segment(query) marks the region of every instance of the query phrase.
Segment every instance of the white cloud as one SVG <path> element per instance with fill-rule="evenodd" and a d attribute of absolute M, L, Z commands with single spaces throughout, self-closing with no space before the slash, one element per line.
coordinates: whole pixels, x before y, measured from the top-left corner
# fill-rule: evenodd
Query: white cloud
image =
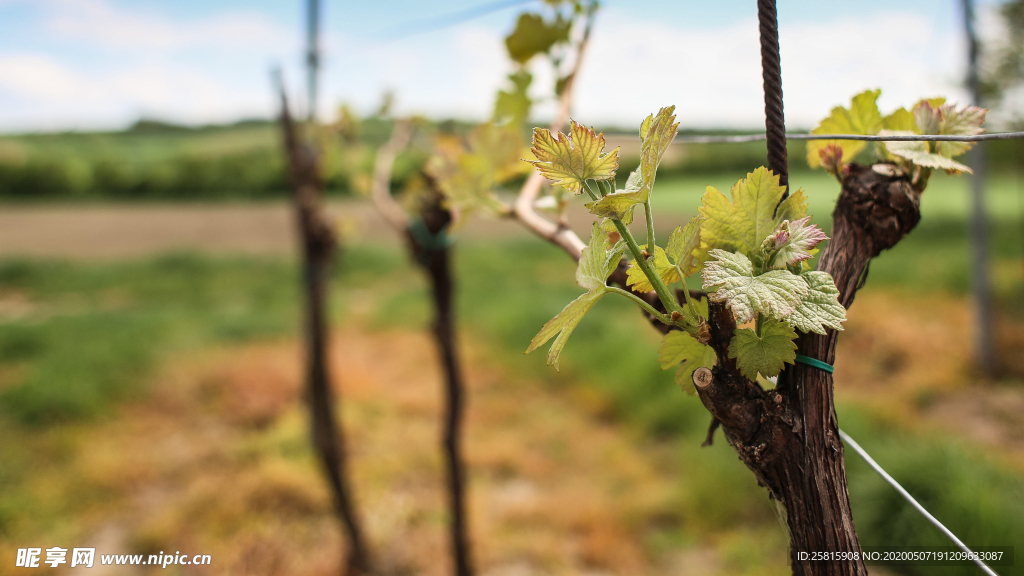
<path fill-rule="evenodd" d="M 160 64 L 150 64 L 85 75 L 43 54 L 16 53 L 0 55 L 0 124 L 5 130 L 106 128 L 125 125 L 141 116 L 155 117 L 181 122 L 196 123 L 229 121 L 244 116 L 267 116 L 272 107 L 269 85 L 265 82 L 262 91 L 239 90 L 209 74 L 188 67 Z"/>
<path fill-rule="evenodd" d="M 45 55 L 25 53 L 0 54 L 0 90 L 18 98 L 41 100 L 48 102 L 58 102 L 66 97 L 72 97 L 86 85 L 84 78 Z"/>
<path fill-rule="evenodd" d="M 223 49 L 248 49 L 256 47 L 295 45 L 297 35 L 277 25 L 259 13 L 245 12 L 227 13 L 205 21 L 177 22 L 156 14 L 149 14 L 120 9 L 103 0 L 42 0 L 38 3 L 46 12 L 46 29 L 63 37 L 80 40 L 96 45 L 113 48 L 179 50 L 214 46 Z"/>
<path fill-rule="evenodd" d="M 322 99 L 326 108 L 342 100 L 354 102 L 362 109 L 369 110 L 375 106 L 384 90 L 395 90 L 400 112 L 464 118 L 481 118 L 489 116 L 495 92 L 510 67 L 499 34 L 471 24 L 436 34 L 415 36 L 401 41 L 383 42 L 354 37 L 330 37 L 326 45 L 327 53 L 325 72 L 326 98 Z"/>

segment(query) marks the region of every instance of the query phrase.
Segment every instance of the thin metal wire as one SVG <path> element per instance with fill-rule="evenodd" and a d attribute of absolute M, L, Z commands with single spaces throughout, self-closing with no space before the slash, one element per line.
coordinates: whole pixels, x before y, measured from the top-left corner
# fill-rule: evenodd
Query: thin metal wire
<path fill-rule="evenodd" d="M 937 528 L 966 553 L 979 568 L 990 576 L 1000 576 L 978 558 L 976 554 L 972 551 L 956 536 L 930 513 L 915 499 L 894 479 L 855 441 L 840 428 L 839 433 L 842 439 L 864 459 L 866 463 L 888 483 L 933 525 Z"/>
<path fill-rule="evenodd" d="M 443 15 L 404 23 L 385 31 L 380 34 L 393 41 L 426 32 L 434 31 L 452 26 L 505 9 L 535 2 L 539 0 L 499 0 Z"/>
<path fill-rule="evenodd" d="M 845 134 L 798 134 L 792 133 L 785 135 L 788 140 L 853 140 L 882 142 L 895 141 L 938 141 L 971 142 L 1016 139 L 1024 138 L 1024 132 L 1007 132 L 1003 133 L 993 133 L 968 136 L 946 135 L 867 135 Z M 689 136 L 681 135 L 676 137 L 673 143 L 680 144 L 688 144 L 742 143 L 762 141 L 767 139 L 766 134 L 750 134 L 746 135 L 722 136 Z"/>

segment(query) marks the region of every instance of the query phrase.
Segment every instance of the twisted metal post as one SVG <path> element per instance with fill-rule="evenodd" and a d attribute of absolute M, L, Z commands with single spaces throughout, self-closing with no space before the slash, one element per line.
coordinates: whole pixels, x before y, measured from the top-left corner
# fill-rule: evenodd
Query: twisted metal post
<path fill-rule="evenodd" d="M 760 37 L 768 155 L 768 168 L 780 177 L 780 184 L 788 189 L 788 167 L 781 73 L 781 61 L 779 43 L 776 4 L 775 0 L 757 0 Z"/>

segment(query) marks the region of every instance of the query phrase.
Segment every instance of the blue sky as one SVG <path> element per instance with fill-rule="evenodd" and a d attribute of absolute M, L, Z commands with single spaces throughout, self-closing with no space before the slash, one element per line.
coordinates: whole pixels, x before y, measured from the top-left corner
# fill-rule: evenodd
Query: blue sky
<path fill-rule="evenodd" d="M 301 77 L 303 0 L 0 0 L 0 132 L 123 127 L 142 115 L 189 123 L 218 122 L 273 113 L 267 69 L 279 62 L 296 91 Z M 656 107 L 675 103 L 686 126 L 756 127 L 762 122 L 755 0 L 684 1 L 652 0 L 605 0 L 580 82 L 575 116 L 589 123 L 633 124 Z M 911 103 L 916 97 L 942 93 L 964 98 L 958 86 L 964 63 L 958 0 L 862 0 L 856 3 L 827 0 L 778 0 L 788 118 L 793 127 L 805 127 L 856 92 L 869 87 L 883 88 L 883 108 Z M 321 114 L 327 116 L 343 100 L 365 111 L 373 108 L 384 90 L 395 89 L 401 111 L 441 116 L 484 117 L 509 67 L 500 42 L 519 9 L 507 9 L 452 27 L 394 40 L 393 32 L 403 26 L 486 4 L 487 0 L 357 2 L 324 0 L 324 70 Z M 536 70 L 539 93 L 548 77 L 539 62 Z M 989 0 L 980 9 L 984 23 L 994 4 Z"/>

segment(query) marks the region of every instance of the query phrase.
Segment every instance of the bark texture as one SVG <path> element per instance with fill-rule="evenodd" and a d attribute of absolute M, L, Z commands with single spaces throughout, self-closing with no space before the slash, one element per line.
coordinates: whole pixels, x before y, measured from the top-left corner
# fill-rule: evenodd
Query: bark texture
<path fill-rule="evenodd" d="M 321 200 L 323 187 L 314 153 L 301 142 L 282 91 L 281 121 L 289 166 L 290 184 L 296 215 L 302 254 L 303 289 L 305 293 L 306 396 L 310 411 L 312 438 L 332 491 L 336 512 L 344 527 L 347 541 L 347 558 L 344 573 L 350 576 L 361 576 L 370 573 L 370 563 L 360 523 L 354 509 L 352 493 L 348 479 L 346 451 L 343 429 L 336 420 L 327 357 L 329 329 L 328 325 L 327 296 L 328 281 L 337 246 L 332 224 L 323 215 Z"/>
<path fill-rule="evenodd" d="M 713 370 L 701 369 L 693 377 L 701 401 L 721 424 L 725 437 L 775 501 L 781 504 L 789 532 L 793 573 L 799 575 L 867 575 L 863 562 L 799 562 L 798 552 L 861 550 L 851 515 L 843 453 L 834 406 L 832 374 L 803 364 L 786 367 L 775 390 L 765 390 L 742 376 L 727 351 L 735 326 L 732 313 L 722 304 L 711 303 L 709 320 L 712 345 L 720 361 Z M 818 269 L 831 274 L 840 293 L 839 300 L 847 308 L 852 303 L 871 259 L 900 241 L 919 221 L 919 191 L 886 164 L 877 170 L 869 166 L 851 165 L 833 214 L 832 237 L 819 259 Z M 829 329 L 825 335 L 805 334 L 798 341 L 798 353 L 833 364 L 838 333 Z"/>

